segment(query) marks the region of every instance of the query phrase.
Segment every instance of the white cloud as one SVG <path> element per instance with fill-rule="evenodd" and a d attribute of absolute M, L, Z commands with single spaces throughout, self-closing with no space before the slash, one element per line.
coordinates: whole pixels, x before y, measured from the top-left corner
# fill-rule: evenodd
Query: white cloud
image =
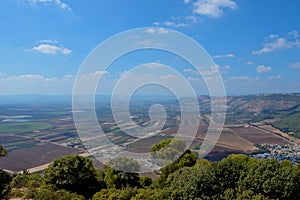
<path fill-rule="evenodd" d="M 271 80 L 277 79 L 281 79 L 284 78 L 280 75 L 275 75 L 277 76 L 269 76 L 268 79 Z"/>
<path fill-rule="evenodd" d="M 263 48 L 259 50 L 255 51 L 252 51 L 253 54 L 262 54 L 272 52 L 276 50 L 281 49 L 291 48 L 292 46 L 292 44 L 288 42 L 287 42 L 285 38 L 277 38 L 276 40 L 268 43 L 263 44 Z"/>
<path fill-rule="evenodd" d="M 187 79 L 190 81 L 199 81 L 200 80 L 199 77 L 195 77 L 189 76 Z"/>
<path fill-rule="evenodd" d="M 33 47 L 32 50 L 42 52 L 40 53 L 49 54 L 53 54 L 53 55 L 58 53 L 59 52 L 63 54 L 68 54 L 72 53 L 72 50 L 68 49 L 69 48 L 61 47 L 57 46 L 48 44 L 40 44 L 40 45 Z"/>
<path fill-rule="evenodd" d="M 295 30 L 294 30 L 290 32 L 289 31 L 288 35 L 294 37 L 294 38 L 298 38 L 299 36 L 299 32 Z"/>
<path fill-rule="evenodd" d="M 150 28 L 148 29 L 144 32 L 151 34 L 157 33 L 160 34 L 166 34 L 170 32 L 166 29 L 164 28 Z"/>
<path fill-rule="evenodd" d="M 8 74 L 1 72 L 0 72 L 0 78 L 3 77 L 4 77 Z"/>
<path fill-rule="evenodd" d="M 200 19 L 200 18 L 193 15 L 189 15 L 191 16 L 186 16 L 185 19 L 187 24 L 191 24 L 190 23 L 194 24 L 204 21 Z"/>
<path fill-rule="evenodd" d="M 144 32 L 152 34 L 156 32 L 155 29 L 151 28 L 148 29 Z"/>
<path fill-rule="evenodd" d="M 187 25 L 187 23 L 181 22 L 166 21 L 164 22 L 155 22 L 151 23 L 155 26 L 158 26 L 163 25 L 169 27 L 176 27 L 174 28 L 186 27 Z M 189 20 L 189 21 L 193 20 L 190 18 L 186 18 L 185 22 L 186 21 Z"/>
<path fill-rule="evenodd" d="M 223 74 L 225 74 L 229 72 L 229 70 L 233 69 L 228 65 L 223 65 L 225 66 L 219 66 L 219 71 Z"/>
<path fill-rule="evenodd" d="M 215 18 L 219 17 L 223 14 L 225 9 L 235 9 L 238 7 L 236 2 L 234 1 L 236 0 L 193 0 L 195 1 L 189 0 L 183 0 L 182 2 L 185 4 L 191 4 L 192 9 L 192 13 L 190 15 L 184 16 L 174 16 L 169 18 L 168 20 L 159 22 L 157 21 L 152 23 L 152 25 L 157 26 L 175 27 L 176 28 L 186 27 L 192 24 L 202 23 L 205 19 L 198 16 L 205 16 Z"/>
<path fill-rule="evenodd" d="M 193 70 L 189 68 L 185 68 L 184 71 L 185 72 L 192 72 Z"/>
<path fill-rule="evenodd" d="M 234 58 L 235 56 L 235 55 L 230 53 L 231 54 L 220 55 L 216 55 L 212 57 L 214 58 Z"/>
<path fill-rule="evenodd" d="M 61 48 L 61 52 L 64 54 L 71 54 L 72 52 L 73 51 L 67 48 Z"/>
<path fill-rule="evenodd" d="M 71 94 L 74 80 L 74 78 L 71 78 L 71 75 L 68 75 L 61 78 L 53 77 L 45 77 L 41 75 L 37 74 L 25 74 L 21 75 L 8 76 L 6 74 L 4 77 L 0 77 L 0 93 L 5 95 L 24 94 Z"/>
<path fill-rule="evenodd" d="M 184 27 L 188 25 L 185 23 L 177 23 L 169 21 L 166 21 L 162 23 L 165 24 L 163 25 L 170 27 Z"/>
<path fill-rule="evenodd" d="M 168 32 L 168 30 L 164 28 L 159 28 L 158 31 L 159 34 L 167 34 Z"/>
<path fill-rule="evenodd" d="M 249 65 L 251 65 L 255 63 L 251 61 L 247 61 L 246 64 Z"/>
<path fill-rule="evenodd" d="M 228 65 L 221 66 L 219 65 L 215 65 L 213 66 L 208 67 L 210 68 L 203 69 L 200 68 L 201 75 L 209 77 L 212 76 L 218 76 L 220 72 L 222 74 L 228 73 L 228 71 L 232 68 Z M 196 76 L 200 76 L 200 73 L 196 70 L 189 68 L 185 68 L 183 71 L 188 74 Z"/>
<path fill-rule="evenodd" d="M 73 79 L 75 79 L 75 76 L 70 74 L 68 74 L 63 77 L 63 78 L 68 80 Z"/>
<path fill-rule="evenodd" d="M 144 40 L 136 41 L 136 45 L 149 46 L 155 42 L 153 39 L 148 39 Z"/>
<path fill-rule="evenodd" d="M 109 72 L 105 71 L 96 71 L 94 72 L 86 75 L 82 75 L 82 76 L 78 78 L 82 79 L 86 79 L 87 81 L 93 79 L 97 79 L 101 76 L 103 76 L 109 74 Z"/>
<path fill-rule="evenodd" d="M 267 66 L 261 65 L 257 67 L 256 70 L 258 73 L 262 73 L 271 72 L 272 70 L 272 68 Z"/>
<path fill-rule="evenodd" d="M 199 0 L 193 4 L 194 6 L 193 12 L 197 14 L 209 17 L 216 18 L 222 16 L 223 13 L 225 8 L 234 9 L 238 8 L 237 7 L 237 3 L 232 0 Z"/>
<path fill-rule="evenodd" d="M 40 75 L 32 74 L 25 74 L 27 75 L 12 76 L 6 78 L 6 80 L 13 80 L 18 81 L 23 80 L 21 81 L 32 80 L 40 80 L 44 79 L 44 77 Z"/>
<path fill-rule="evenodd" d="M 63 9 L 71 10 L 71 9 L 68 4 L 65 3 L 60 0 L 56 0 L 55 2 L 57 6 L 58 6 Z"/>
<path fill-rule="evenodd" d="M 45 43 L 52 44 L 56 44 L 59 42 L 56 40 L 47 39 L 43 40 L 37 40 L 36 43 Z"/>
<path fill-rule="evenodd" d="M 158 68 L 163 68 L 165 65 L 162 64 L 157 62 L 150 62 L 152 63 L 148 63 L 144 65 L 146 67 L 151 69 L 155 68 L 160 69 Z"/>
<path fill-rule="evenodd" d="M 197 76 L 195 77 L 200 77 L 200 74 L 196 69 L 186 68 L 185 67 L 184 72 L 190 75 Z"/>
<path fill-rule="evenodd" d="M 272 34 L 267 37 L 266 36 L 265 43 L 261 46 L 263 46 L 260 50 L 256 50 L 252 51 L 252 54 L 257 55 L 273 52 L 277 50 L 294 48 L 295 47 L 300 47 L 300 43 L 298 39 L 299 35 L 297 31 L 292 31 L 281 37 L 277 35 Z"/>
<path fill-rule="evenodd" d="M 163 26 L 163 25 L 167 27 L 172 27 L 179 28 L 186 27 L 191 24 L 194 24 L 202 22 L 203 20 L 198 17 L 194 15 L 188 15 L 190 16 L 181 17 L 183 16 L 177 17 L 172 17 L 168 20 L 163 22 L 156 22 L 152 23 L 153 25 L 158 26 Z"/>
<path fill-rule="evenodd" d="M 97 83 L 97 82 L 100 78 L 104 79 L 105 75 L 107 75 L 110 73 L 106 71 L 95 71 L 95 72 L 88 74 L 84 74 L 78 77 L 77 78 L 80 83 L 80 84 L 77 89 L 79 92 L 80 93 L 84 94 L 85 93 L 89 93 L 88 89 L 95 87 L 95 83 Z"/>
<path fill-rule="evenodd" d="M 155 26 L 159 26 L 160 24 L 160 22 L 153 22 L 152 24 Z"/>
<path fill-rule="evenodd" d="M 297 69 L 300 69 L 300 62 L 296 62 L 291 64 L 288 66 L 291 68 Z"/>
<path fill-rule="evenodd" d="M 248 80 L 246 81 L 252 80 L 252 78 L 248 76 L 232 76 L 227 79 L 233 81 L 238 80 Z"/>
<path fill-rule="evenodd" d="M 54 4 L 60 8 L 64 10 L 68 10 L 70 11 L 72 10 L 70 6 L 69 5 L 65 3 L 60 0 L 28 0 L 28 3 L 32 5 L 41 4 L 47 5 L 48 4 L 52 4 L 50 3 Z"/>

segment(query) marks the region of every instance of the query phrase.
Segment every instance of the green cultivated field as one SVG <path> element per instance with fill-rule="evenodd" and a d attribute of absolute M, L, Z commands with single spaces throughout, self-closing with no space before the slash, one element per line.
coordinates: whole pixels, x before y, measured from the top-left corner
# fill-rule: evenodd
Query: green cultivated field
<path fill-rule="evenodd" d="M 29 132 L 41 130 L 44 130 L 52 127 L 53 126 L 49 123 L 41 122 L 24 122 L 22 123 L 12 123 L 0 124 L 0 132 L 11 132 L 18 133 Z"/>

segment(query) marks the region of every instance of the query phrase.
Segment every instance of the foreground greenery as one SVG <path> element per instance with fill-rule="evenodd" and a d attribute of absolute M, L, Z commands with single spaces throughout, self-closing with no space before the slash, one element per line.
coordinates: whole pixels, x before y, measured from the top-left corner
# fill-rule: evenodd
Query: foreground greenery
<path fill-rule="evenodd" d="M 4 147 L 0 145 L 0 157 L 6 156 L 7 155 L 7 151 L 3 148 Z"/>
<path fill-rule="evenodd" d="M 157 180 L 153 181 L 150 177 L 121 171 L 108 167 L 103 170 L 97 170 L 93 167 L 91 159 L 76 155 L 68 156 L 58 159 L 50 165 L 43 175 L 25 173 L 10 175 L 4 171 L 0 171 L 0 187 L 1 193 L 0 199 L 17 197 L 22 198 L 42 200 L 52 199 L 65 200 L 77 200 L 90 199 L 94 200 L 109 199 L 135 200 L 150 199 L 222 199 L 226 200 L 233 199 L 251 199 L 257 200 L 280 199 L 300 199 L 300 170 L 299 166 L 293 166 L 289 161 L 278 162 L 272 159 L 259 160 L 254 158 L 250 158 L 244 155 L 231 155 L 219 162 L 213 162 L 203 159 L 197 160 L 197 156 L 190 151 L 186 151 L 176 162 L 168 165 L 160 170 Z M 167 141 L 153 147 L 160 150 L 160 146 L 171 141 Z M 126 164 L 132 162 L 136 166 L 133 160 L 124 159 Z M 110 161 L 117 164 L 121 159 Z"/>

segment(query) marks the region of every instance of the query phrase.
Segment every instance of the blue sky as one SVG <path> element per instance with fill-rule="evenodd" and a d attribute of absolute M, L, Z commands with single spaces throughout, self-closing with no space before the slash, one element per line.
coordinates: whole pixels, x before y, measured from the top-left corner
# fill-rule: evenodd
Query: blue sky
<path fill-rule="evenodd" d="M 0 52 L 1 56 L 0 65 L 0 95 L 19 94 L 71 94 L 74 80 L 82 62 L 92 49 L 101 42 L 113 35 L 126 30 L 143 27 L 159 27 L 173 29 L 188 35 L 202 45 L 213 59 L 222 75 L 227 94 L 269 93 L 288 92 L 300 92 L 300 22 L 300 1 L 248 0 L 175 0 L 171 1 L 153 0 L 128 0 L 124 1 L 116 0 L 75 0 L 1 0 L 0 5 Z M 166 64 L 173 67 L 184 75 L 188 79 L 199 94 L 205 93 L 205 89 L 200 89 L 203 85 L 203 79 L 193 72 L 193 67 L 170 54 L 153 50 L 152 52 L 138 52 L 120 60 L 111 66 L 107 73 L 102 87 L 98 90 L 100 94 L 107 94 L 122 74 L 138 64 L 152 63 L 156 64 Z"/>

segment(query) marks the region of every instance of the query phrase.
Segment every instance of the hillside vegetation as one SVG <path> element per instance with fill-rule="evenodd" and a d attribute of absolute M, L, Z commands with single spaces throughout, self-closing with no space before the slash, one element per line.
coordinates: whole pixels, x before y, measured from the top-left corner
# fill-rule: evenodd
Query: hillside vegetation
<path fill-rule="evenodd" d="M 253 122 L 251 123 L 259 122 L 267 120 L 266 124 L 269 124 L 278 129 L 286 133 L 291 134 L 296 137 L 300 138 L 300 94 L 296 93 L 297 94 L 278 94 L 260 95 L 238 96 L 228 97 L 228 117 L 227 122 L 232 118 L 237 117 L 240 122 Z"/>

